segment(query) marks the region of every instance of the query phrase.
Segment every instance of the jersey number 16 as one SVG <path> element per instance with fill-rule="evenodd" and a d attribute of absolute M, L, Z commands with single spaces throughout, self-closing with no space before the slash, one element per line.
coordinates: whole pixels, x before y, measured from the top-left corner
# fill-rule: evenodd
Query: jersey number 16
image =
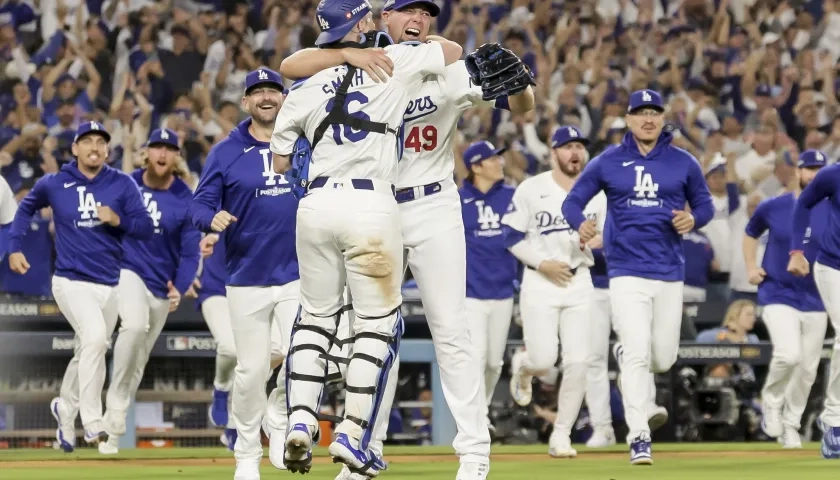
<path fill-rule="evenodd" d="M 345 140 L 351 143 L 356 143 L 366 138 L 370 132 L 366 131 L 355 131 L 348 125 L 337 125 L 332 125 L 333 134 L 333 138 L 336 145 L 343 145 L 342 134 Z M 349 109 L 350 104 L 354 102 L 364 105 L 368 103 L 369 99 L 362 93 L 357 91 L 355 92 L 349 92 L 346 96 L 344 107 L 345 112 L 350 114 Z M 364 112 L 357 111 L 351 114 L 351 116 L 369 121 L 370 117 Z M 330 112 L 335 102 L 335 97 L 328 102 L 325 111 Z"/>

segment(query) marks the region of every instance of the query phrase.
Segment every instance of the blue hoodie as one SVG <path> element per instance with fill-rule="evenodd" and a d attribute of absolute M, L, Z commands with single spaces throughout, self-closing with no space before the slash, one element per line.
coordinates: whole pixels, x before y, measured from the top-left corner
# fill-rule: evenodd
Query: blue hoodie
<path fill-rule="evenodd" d="M 198 292 L 197 302 L 197 307 L 200 308 L 202 303 L 209 298 L 215 296 L 219 296 L 226 297 L 226 291 L 225 286 L 227 275 L 224 260 L 225 254 L 224 237 L 220 236 L 219 240 L 214 246 L 213 254 L 204 259 L 203 268 L 200 278 L 201 287 Z"/>
<path fill-rule="evenodd" d="M 22 239 L 29 229 L 34 214 L 47 206 L 52 207 L 55 226 L 55 236 L 57 257 L 55 275 L 69 279 L 113 286 L 118 283 L 120 267 L 123 256 L 122 242 L 125 235 L 140 239 L 150 239 L 154 232 L 154 225 L 144 205 L 136 183 L 127 175 L 106 165 L 91 181 L 78 170 L 77 162 L 74 161 L 62 167 L 58 173 L 46 175 L 39 180 L 20 204 L 9 234 L 9 253 L 22 252 Z M 120 225 L 115 228 L 98 220 L 96 207 L 100 205 L 110 207 L 120 218 Z"/>
<path fill-rule="evenodd" d="M 283 285 L 299 279 L 295 240 L 296 215 L 298 200 L 292 193 L 292 187 L 283 176 L 273 172 L 273 158 L 268 142 L 257 141 L 248 131 L 251 121 L 250 117 L 239 124 L 228 137 L 213 147 L 207 157 L 200 181 L 188 210 L 189 219 L 201 231 L 210 233 L 213 217 L 222 209 L 237 219 L 222 232 L 226 246 L 225 259 L 228 274 L 227 286 L 270 286 Z"/>
<path fill-rule="evenodd" d="M 819 170 L 814 179 L 801 193 L 795 204 L 792 216 L 791 250 L 803 250 L 807 253 L 814 245 L 808 245 L 811 239 L 807 235 L 808 227 L 814 228 L 818 224 L 825 232 L 820 235 L 810 235 L 819 239 L 819 249 L 814 259 L 808 258 L 812 265 L 814 261 L 836 270 L 840 270 L 840 164 L 835 163 Z M 812 213 L 823 199 L 827 199 L 827 205 L 823 214 L 815 217 Z"/>
<path fill-rule="evenodd" d="M 628 131 L 621 144 L 608 149 L 588 163 L 563 204 L 562 211 L 570 226 L 577 231 L 585 220 L 583 209 L 598 192 L 604 191 L 607 197 L 607 225 L 603 233 L 605 253 L 609 277 L 631 276 L 666 281 L 682 281 L 684 277 L 684 257 L 682 239 L 672 224 L 674 210 L 683 210 L 688 202 L 695 220 L 695 229 L 703 228 L 714 216 L 714 206 L 699 162 L 685 150 L 670 145 L 673 137 L 668 131 L 662 133 L 652 151 L 646 155 L 641 154 L 632 134 Z"/>

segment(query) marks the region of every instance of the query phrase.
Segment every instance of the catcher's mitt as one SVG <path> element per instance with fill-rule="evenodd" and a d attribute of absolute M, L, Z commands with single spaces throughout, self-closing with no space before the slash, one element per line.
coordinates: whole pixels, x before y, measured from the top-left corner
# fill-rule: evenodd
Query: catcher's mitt
<path fill-rule="evenodd" d="M 524 64 L 516 54 L 496 43 L 489 43 L 481 46 L 475 51 L 467 55 L 465 61 L 467 69 L 474 84 L 482 86 L 483 100 L 492 100 L 502 96 L 513 95 L 523 91 L 529 86 L 537 85 L 528 66 Z"/>

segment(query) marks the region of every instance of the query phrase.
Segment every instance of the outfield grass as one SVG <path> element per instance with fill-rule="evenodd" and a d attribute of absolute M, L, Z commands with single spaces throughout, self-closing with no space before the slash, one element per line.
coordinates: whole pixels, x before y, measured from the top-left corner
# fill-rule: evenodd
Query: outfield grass
<path fill-rule="evenodd" d="M 802 451 L 781 450 L 776 443 L 750 443 L 743 444 L 654 444 L 654 467 L 630 467 L 625 449 L 621 447 L 603 450 L 580 449 L 578 458 L 569 460 L 552 459 L 547 456 L 545 446 L 494 446 L 490 480 L 694 480 L 840 480 L 840 461 L 826 461 L 819 456 L 819 444 L 806 444 Z M 70 454 L 47 450 L 16 450 L 0 451 L 0 480 L 129 480 L 172 479 L 229 480 L 233 478 L 233 456 L 222 448 L 196 448 L 125 450 L 115 457 L 102 457 L 94 449 L 82 449 Z M 458 462 L 449 448 L 425 447 L 393 447 L 386 450 L 390 464 L 389 470 L 381 475 L 382 479 L 454 480 Z M 340 469 L 323 456 L 326 452 L 322 449 L 315 453 L 320 456 L 312 471 L 304 480 L 332 480 Z M 266 459 L 262 468 L 262 479 L 291 478 L 291 473 L 275 470 Z"/>

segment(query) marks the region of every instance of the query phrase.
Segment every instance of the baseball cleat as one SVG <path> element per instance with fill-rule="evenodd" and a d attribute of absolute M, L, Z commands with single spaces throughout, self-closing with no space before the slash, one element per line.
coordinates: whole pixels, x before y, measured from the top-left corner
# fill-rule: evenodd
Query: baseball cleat
<path fill-rule="evenodd" d="M 208 410 L 209 419 L 212 425 L 216 427 L 223 428 L 227 426 L 229 419 L 228 404 L 229 392 L 216 389 L 214 389 L 212 402 Z"/>
<path fill-rule="evenodd" d="M 295 473 L 299 472 L 303 474 L 307 473 L 311 470 L 312 462 L 312 438 L 309 427 L 304 424 L 295 424 L 290 431 L 285 440 L 285 448 L 284 463 L 286 467 L 290 472 Z"/>
<path fill-rule="evenodd" d="M 840 459 L 840 427 L 829 427 L 823 424 L 826 428 L 822 438 L 821 447 L 821 453 L 824 459 Z"/>
<path fill-rule="evenodd" d="M 282 470 L 286 470 L 285 461 L 285 449 L 286 429 L 274 430 L 264 424 L 264 430 L 269 439 L 269 460 L 276 469 Z M 315 443 L 313 438 L 313 443 Z"/>
<path fill-rule="evenodd" d="M 236 468 L 234 476 L 234 480 L 260 480 L 260 473 L 259 469 L 260 463 L 260 457 L 255 459 L 251 459 L 237 460 L 236 464 Z"/>
<path fill-rule="evenodd" d="M 357 440 L 352 439 L 343 433 L 339 433 L 329 447 L 329 453 L 333 459 L 333 463 L 342 463 L 346 465 L 352 473 L 358 473 L 371 478 L 377 476 L 381 471 L 386 469 L 388 466 L 369 451 L 366 452 L 359 449 Z"/>
<path fill-rule="evenodd" d="M 783 426 L 781 416 L 781 408 L 766 407 L 766 405 L 763 410 L 763 415 L 761 423 L 761 429 L 766 435 L 772 438 L 779 438 L 783 433 Z"/>
<path fill-rule="evenodd" d="M 89 444 L 94 446 L 98 445 L 103 442 L 107 442 L 110 436 L 104 431 L 89 431 L 85 430 L 84 437 L 85 442 Z"/>
<path fill-rule="evenodd" d="M 67 417 L 67 424 L 62 424 L 62 419 L 70 415 L 65 411 L 63 402 L 60 397 L 54 397 L 51 402 L 50 409 L 51 413 L 58 425 L 56 432 L 56 439 L 60 448 L 66 453 L 70 453 L 74 451 L 75 439 L 75 429 L 73 423 Z"/>
<path fill-rule="evenodd" d="M 456 480 L 483 480 L 487 479 L 490 468 L 488 463 L 472 462 L 462 462 L 457 473 Z"/>
<path fill-rule="evenodd" d="M 783 430 L 783 434 L 780 438 L 782 445 L 782 449 L 801 449 L 802 445 L 801 436 L 797 430 L 789 426 L 785 426 Z"/>
<path fill-rule="evenodd" d="M 549 441 L 549 455 L 554 458 L 574 458 L 577 456 L 577 452 L 573 447 L 572 449 L 570 438 L 566 436 L 552 434 Z"/>
<path fill-rule="evenodd" d="M 359 473 L 353 473 L 347 465 L 343 465 L 341 470 L 334 480 L 366 480 L 370 477 L 368 477 Z"/>
<path fill-rule="evenodd" d="M 596 428 L 591 436 L 586 443 L 586 448 L 603 448 L 612 446 L 617 443 L 613 428 Z"/>
<path fill-rule="evenodd" d="M 631 442 L 630 449 L 630 463 L 633 465 L 653 465 L 652 454 L 652 447 L 650 438 L 647 434 L 642 434 Z"/>
<path fill-rule="evenodd" d="M 119 453 L 119 437 L 117 436 L 111 435 L 106 442 L 102 442 L 98 444 L 98 450 L 100 454 L 105 455 L 115 455 Z"/>
<path fill-rule="evenodd" d="M 668 412 L 666 408 L 661 406 L 656 406 L 649 414 L 648 420 L 648 424 L 651 431 L 652 432 L 660 428 L 666 424 L 668 420 L 669 416 Z"/>
<path fill-rule="evenodd" d="M 521 349 L 514 353 L 511 360 L 511 371 L 512 375 L 509 385 L 509 389 L 512 397 L 516 404 L 523 407 L 527 407 L 531 403 L 533 394 L 532 389 L 532 376 L 522 373 L 522 364 L 527 353 Z"/>
<path fill-rule="evenodd" d="M 235 447 L 236 441 L 238 437 L 237 429 L 226 428 L 220 436 L 220 441 L 229 451 L 233 452 Z"/>

